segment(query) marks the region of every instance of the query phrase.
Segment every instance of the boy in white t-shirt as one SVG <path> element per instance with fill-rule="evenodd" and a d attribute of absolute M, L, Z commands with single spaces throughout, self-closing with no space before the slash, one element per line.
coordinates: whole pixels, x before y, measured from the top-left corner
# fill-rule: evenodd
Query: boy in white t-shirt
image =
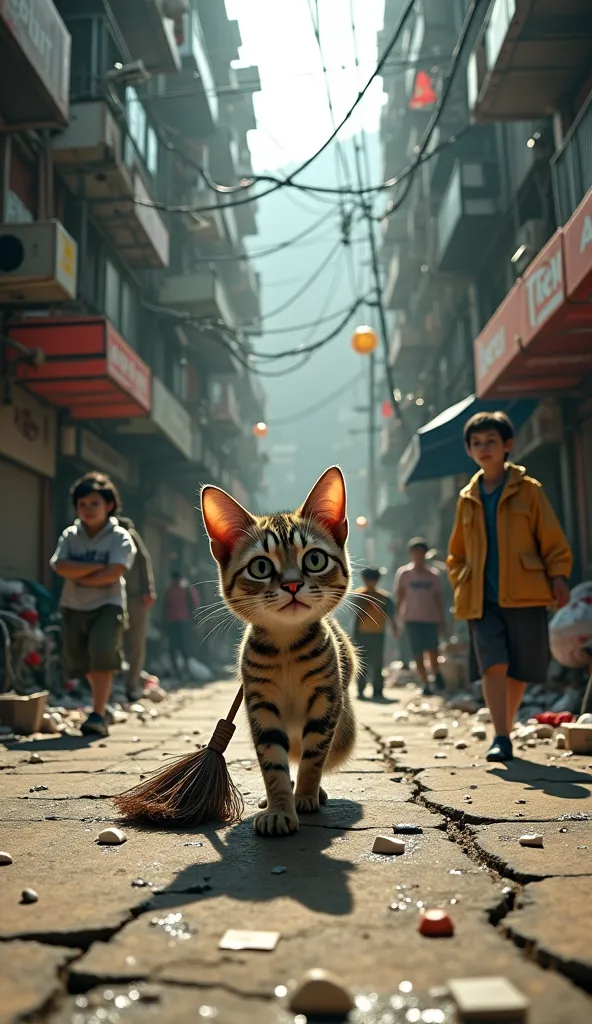
<path fill-rule="evenodd" d="M 402 619 L 417 668 L 417 672 L 426 694 L 431 693 L 424 659 L 427 652 L 431 670 L 434 676 L 436 689 L 441 691 L 445 689 L 445 683 L 438 666 L 438 632 L 444 630 L 445 619 L 441 575 L 438 569 L 426 563 L 428 544 L 421 536 L 411 539 L 408 546 L 412 561 L 407 565 L 400 567 L 395 575 L 394 594 L 398 616 Z"/>

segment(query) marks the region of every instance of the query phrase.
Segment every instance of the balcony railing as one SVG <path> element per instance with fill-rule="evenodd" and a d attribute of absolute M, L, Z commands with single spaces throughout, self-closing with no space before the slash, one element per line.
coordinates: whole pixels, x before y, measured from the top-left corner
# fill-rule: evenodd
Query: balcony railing
<path fill-rule="evenodd" d="M 565 224 L 592 186 L 592 91 L 562 144 L 551 162 L 554 197 L 557 219 L 560 224 Z"/>
<path fill-rule="evenodd" d="M 496 165 L 491 164 L 457 161 L 442 200 L 438 214 L 437 231 L 437 255 L 440 268 L 446 271 L 470 271 L 475 265 L 492 222 L 498 210 Z"/>

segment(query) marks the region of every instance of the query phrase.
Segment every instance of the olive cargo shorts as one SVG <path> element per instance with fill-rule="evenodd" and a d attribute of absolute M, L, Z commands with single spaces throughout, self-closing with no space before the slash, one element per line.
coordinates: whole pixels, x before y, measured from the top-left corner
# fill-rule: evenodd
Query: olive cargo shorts
<path fill-rule="evenodd" d="M 107 604 L 91 611 L 87 611 L 62 608 L 62 630 L 63 650 L 69 674 L 74 678 L 85 676 L 89 672 L 117 671 L 121 668 L 122 658 L 121 652 L 124 627 L 124 615 L 121 607 Z"/>

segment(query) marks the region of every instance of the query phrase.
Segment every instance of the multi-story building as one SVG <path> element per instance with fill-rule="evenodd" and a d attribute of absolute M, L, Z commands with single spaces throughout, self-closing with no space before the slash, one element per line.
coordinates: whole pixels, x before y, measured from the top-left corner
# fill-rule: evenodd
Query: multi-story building
<path fill-rule="evenodd" d="M 243 242 L 257 231 L 254 204 L 233 207 L 205 183 L 200 167 L 216 181 L 234 185 L 251 172 L 246 132 L 255 126 L 252 95 L 258 88 L 257 68 L 232 70 L 241 40 L 237 23 L 227 19 L 225 7 L 200 0 L 141 0 L 142 14 L 125 0 L 38 0 L 37 4 L 0 3 L 0 61 L 4 70 L 0 84 L 0 300 L 2 404 L 0 408 L 0 490 L 11 497 L 0 516 L 0 575 L 47 580 L 46 562 L 56 533 L 71 517 L 66 491 L 74 476 L 92 467 L 108 471 L 120 488 L 126 512 L 135 519 L 151 550 L 161 591 L 172 566 L 198 580 L 207 553 L 195 510 L 200 482 L 216 482 L 247 503 L 260 484 L 261 471 L 252 424 L 263 418 L 264 394 L 249 368 L 247 328 L 253 334 L 259 318 L 259 284 Z"/>
<path fill-rule="evenodd" d="M 383 256 L 388 263 L 385 300 L 395 314 L 391 361 L 404 404 L 427 424 L 439 415 L 432 431 L 418 433 L 413 419 L 406 434 L 391 421 L 384 432 L 383 451 L 392 500 L 385 511 L 386 521 L 415 522 L 439 549 L 445 548 L 458 488 L 471 470 L 459 442 L 452 457 L 444 442 L 456 405 L 474 394 L 514 413 L 520 425 L 515 452 L 544 483 L 578 555 L 578 572 L 590 572 L 590 498 L 584 483 L 592 452 L 588 376 L 592 368 L 592 307 L 586 308 L 586 267 L 580 263 L 576 282 L 569 284 L 569 253 L 580 252 L 574 236 L 585 229 L 592 174 L 590 130 L 592 10 L 577 0 L 550 14 L 548 4 L 496 1 L 477 9 L 450 91 L 427 150 L 456 135 L 458 141 L 439 150 L 418 169 L 404 204 L 385 222 Z M 412 65 L 385 109 L 382 127 L 385 157 L 395 142 L 399 165 L 385 168 L 387 177 L 413 158 L 444 82 L 438 60 L 446 67 L 471 4 L 462 0 L 452 6 L 419 0 L 408 27 L 404 51 Z M 417 104 L 417 67 L 427 72 L 435 95 L 425 105 Z M 464 419 L 475 406 L 465 403 L 458 412 L 457 437 Z"/>

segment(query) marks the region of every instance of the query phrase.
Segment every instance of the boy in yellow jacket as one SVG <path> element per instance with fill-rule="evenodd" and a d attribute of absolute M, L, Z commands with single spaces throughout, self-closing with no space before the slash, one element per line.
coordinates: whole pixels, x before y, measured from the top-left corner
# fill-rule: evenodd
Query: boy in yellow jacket
<path fill-rule="evenodd" d="M 545 682 L 549 658 L 546 608 L 553 603 L 562 608 L 569 600 L 568 580 L 573 566 L 570 547 L 540 483 L 526 474 L 525 469 L 506 461 L 514 440 L 513 424 L 503 412 L 476 414 L 464 427 L 465 447 L 480 469 L 459 496 L 447 563 L 454 594 L 456 618 L 469 620 L 473 644 L 482 677 L 484 698 L 494 724 L 495 738 L 485 758 L 489 761 L 510 761 L 513 755 L 510 733 L 527 684 Z"/>

